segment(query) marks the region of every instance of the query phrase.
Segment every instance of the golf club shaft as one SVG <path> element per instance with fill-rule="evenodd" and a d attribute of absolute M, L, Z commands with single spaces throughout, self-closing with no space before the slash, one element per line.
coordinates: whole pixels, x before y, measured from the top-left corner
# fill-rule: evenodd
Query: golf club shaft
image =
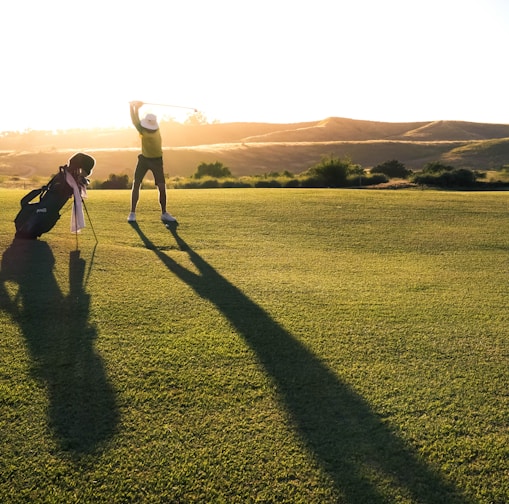
<path fill-rule="evenodd" d="M 146 102 L 141 102 L 145 105 L 149 105 L 165 107 L 172 108 L 178 108 L 192 110 L 195 112 L 199 112 L 198 111 L 196 108 L 192 107 L 183 106 L 167 104 L 158 103 Z"/>
<path fill-rule="evenodd" d="M 96 243 L 96 244 L 98 243 L 98 239 L 89 214 L 87 206 L 86 206 L 84 201 L 82 198 L 83 208 L 84 208 L 88 218 Z"/>

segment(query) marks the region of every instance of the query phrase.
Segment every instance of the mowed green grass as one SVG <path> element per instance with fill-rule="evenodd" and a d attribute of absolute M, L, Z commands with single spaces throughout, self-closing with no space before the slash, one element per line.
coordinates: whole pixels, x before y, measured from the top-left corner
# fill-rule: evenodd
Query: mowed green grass
<path fill-rule="evenodd" d="M 69 206 L 55 228 L 36 242 L 13 243 L 13 222 L 23 190 L 1 190 L 0 248 L 2 255 L 0 278 L 0 502 L 295 503 L 506 503 L 509 499 L 508 378 L 509 272 L 508 194 L 419 191 L 216 189 L 212 190 L 173 190 L 168 193 L 169 209 L 181 222 L 173 231 L 160 223 L 156 191 L 142 191 L 136 227 L 127 224 L 129 191 L 90 191 L 86 203 L 98 240 L 97 247 L 89 225 L 77 239 L 69 231 Z"/>

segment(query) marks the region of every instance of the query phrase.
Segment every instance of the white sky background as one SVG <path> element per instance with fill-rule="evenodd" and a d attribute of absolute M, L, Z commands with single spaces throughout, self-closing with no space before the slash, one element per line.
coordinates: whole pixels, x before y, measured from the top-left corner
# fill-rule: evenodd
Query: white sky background
<path fill-rule="evenodd" d="M 196 107 L 211 121 L 292 123 L 336 117 L 394 122 L 450 120 L 509 124 L 508 85 L 508 65 L 509 1 L 501 0 L 154 0 L 146 2 L 127 0 L 13 0 L 0 3 L 1 76 L 0 81 L 0 131 L 126 126 L 130 125 L 128 101 L 138 100 Z M 179 109 L 151 108 L 160 117 L 166 113 L 180 120 L 186 117 Z"/>

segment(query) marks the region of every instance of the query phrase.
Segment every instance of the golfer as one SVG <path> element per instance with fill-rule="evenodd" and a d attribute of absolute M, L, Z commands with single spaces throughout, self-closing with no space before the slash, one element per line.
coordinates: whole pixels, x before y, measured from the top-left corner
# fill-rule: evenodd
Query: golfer
<path fill-rule="evenodd" d="M 136 222 L 136 208 L 139 198 L 139 193 L 142 181 L 144 177 L 149 169 L 153 174 L 155 183 L 159 191 L 159 201 L 161 209 L 161 220 L 166 223 L 177 221 L 174 217 L 166 211 L 166 191 L 165 180 L 163 171 L 162 144 L 157 117 L 153 114 L 147 114 L 143 119 L 139 120 L 139 109 L 143 106 L 143 102 L 136 101 L 130 103 L 130 111 L 131 119 L 141 138 L 141 147 L 142 153 L 138 156 L 138 160 L 134 175 L 131 196 L 131 210 L 127 220 L 130 222 Z"/>

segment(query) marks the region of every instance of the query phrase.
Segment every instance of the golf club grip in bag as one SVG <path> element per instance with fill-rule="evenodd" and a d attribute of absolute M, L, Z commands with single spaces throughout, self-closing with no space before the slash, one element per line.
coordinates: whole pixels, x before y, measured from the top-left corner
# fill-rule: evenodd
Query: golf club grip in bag
<path fill-rule="evenodd" d="M 21 208 L 14 221 L 16 229 L 15 238 L 36 239 L 46 232 L 52 229 L 60 217 L 60 210 L 73 194 L 73 190 L 66 181 L 64 167 L 60 167 L 59 173 L 53 177 L 47 185 L 32 191 L 20 200 Z M 39 195 L 39 200 L 33 204 L 32 201 Z"/>

